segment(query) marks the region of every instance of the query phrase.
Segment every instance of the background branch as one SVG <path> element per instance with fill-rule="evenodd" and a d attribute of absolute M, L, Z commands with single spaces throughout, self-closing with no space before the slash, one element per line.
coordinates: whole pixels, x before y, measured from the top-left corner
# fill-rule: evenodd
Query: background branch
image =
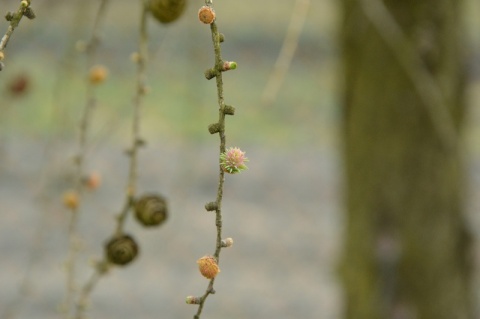
<path fill-rule="evenodd" d="M 144 95 L 146 94 L 146 67 L 148 56 L 148 38 L 147 25 L 148 1 L 144 0 L 141 14 L 139 36 L 138 52 L 135 56 L 135 61 L 137 64 L 136 91 L 133 106 L 132 133 L 132 140 L 130 148 L 127 153 L 130 159 L 128 179 L 124 204 L 117 218 L 117 225 L 114 232 L 114 237 L 122 234 L 125 221 L 128 214 L 131 209 L 135 199 L 137 178 L 137 166 L 138 150 L 144 143 L 140 136 L 140 113 Z M 101 277 L 108 272 L 112 265 L 105 255 L 102 260 L 96 263 L 94 271 L 90 278 L 82 288 L 80 294 L 76 307 L 76 319 L 81 319 L 86 309 L 89 298 L 96 285 Z"/>
<path fill-rule="evenodd" d="M 32 19 L 36 16 L 35 15 L 30 7 L 30 0 L 22 0 L 19 7 L 15 13 L 7 12 L 6 18 L 10 23 L 8 28 L 6 32 L 0 41 L 0 52 L 2 52 L 6 47 L 14 31 L 19 24 L 24 15 Z"/>
<path fill-rule="evenodd" d="M 87 76 L 86 83 L 87 88 L 86 95 L 86 103 L 80 123 L 79 131 L 78 152 L 74 159 L 75 164 L 74 189 L 72 196 L 76 196 L 77 203 L 69 206 L 70 210 L 70 218 L 68 230 L 69 236 L 69 251 L 65 265 L 67 280 L 66 285 L 67 290 L 63 308 L 65 313 L 66 319 L 70 317 L 71 309 L 76 291 L 75 268 L 76 258 L 79 251 L 79 238 L 77 228 L 79 213 L 79 208 L 83 186 L 84 170 L 84 165 L 87 147 L 87 136 L 96 101 L 94 90 L 94 84 Z M 86 47 L 87 63 L 87 69 L 93 66 L 100 37 L 101 23 L 105 16 L 108 0 L 102 0 L 96 15 L 91 37 Z"/>
<path fill-rule="evenodd" d="M 287 73 L 290 66 L 298 45 L 300 35 L 303 29 L 310 4 L 310 0 L 296 0 L 294 8 L 292 12 L 290 23 L 279 54 L 275 63 L 274 68 L 270 75 L 269 79 L 263 91 L 262 98 L 262 105 L 269 106 L 275 102 L 279 91 L 285 79 Z"/>

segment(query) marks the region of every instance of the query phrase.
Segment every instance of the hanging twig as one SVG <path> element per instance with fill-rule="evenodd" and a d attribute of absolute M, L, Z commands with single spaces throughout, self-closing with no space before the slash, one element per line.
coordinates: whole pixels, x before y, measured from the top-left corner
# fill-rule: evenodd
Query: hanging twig
<path fill-rule="evenodd" d="M 79 131 L 78 152 L 74 159 L 75 166 L 74 185 L 74 190 L 67 192 L 64 196 L 65 205 L 70 209 L 70 218 L 68 230 L 69 238 L 69 252 L 65 263 L 66 279 L 66 296 L 62 309 L 65 313 L 66 318 L 70 318 L 71 309 L 76 291 L 77 287 L 75 269 L 77 255 L 79 251 L 79 236 L 77 230 L 77 226 L 80 212 L 79 209 L 83 187 L 83 183 L 85 174 L 84 169 L 84 165 L 87 147 L 87 137 L 91 120 L 96 103 L 94 90 L 94 86 L 102 81 L 106 75 L 106 70 L 101 68 L 90 69 L 90 73 L 86 81 L 87 90 L 86 95 L 86 101 L 79 127 Z M 99 8 L 97 12 L 90 40 L 86 46 L 87 62 L 88 68 L 93 68 L 93 66 L 100 37 L 101 22 L 103 21 L 107 6 L 109 0 L 102 0 Z"/>
<path fill-rule="evenodd" d="M 136 91 L 133 103 L 132 136 L 132 140 L 130 148 L 127 153 L 130 159 L 129 171 L 124 203 L 120 213 L 117 217 L 117 224 L 112 238 L 124 240 L 129 239 L 126 242 L 129 249 L 133 242 L 134 250 L 132 260 L 136 255 L 136 245 L 129 236 L 122 236 L 124 224 L 127 216 L 133 205 L 136 193 L 137 173 L 137 161 L 139 148 L 143 146 L 144 142 L 140 137 L 140 114 L 143 98 L 147 91 L 146 84 L 146 68 L 148 56 L 148 40 L 147 23 L 148 1 L 144 0 L 141 14 L 139 36 L 140 36 L 139 43 L 138 52 L 134 55 L 134 59 L 137 65 L 136 87 Z M 75 319 L 81 319 L 86 309 L 88 300 L 93 290 L 101 277 L 108 272 L 112 265 L 107 255 L 102 260 L 96 263 L 94 271 L 90 278 L 82 288 L 76 306 L 76 312 Z"/>
<path fill-rule="evenodd" d="M 238 65 L 234 62 L 224 61 L 221 56 L 221 48 L 220 43 L 224 41 L 224 35 L 219 33 L 215 20 L 216 15 L 213 9 L 211 0 L 206 0 L 205 5 L 199 11 L 199 17 L 200 21 L 206 24 L 210 24 L 215 60 L 215 66 L 205 72 L 205 77 L 209 80 L 215 77 L 217 89 L 217 98 L 219 110 L 218 122 L 209 125 L 208 129 L 211 134 L 219 133 L 220 143 L 219 150 L 220 154 L 218 184 L 216 200 L 205 205 L 205 210 L 215 212 L 216 240 L 214 254 L 205 256 L 201 258 L 197 261 L 201 274 L 210 280 L 204 294 L 200 297 L 188 296 L 186 299 L 187 304 L 197 304 L 198 308 L 194 318 L 199 319 L 208 296 L 215 293 L 214 287 L 215 277 L 221 271 L 218 267 L 221 249 L 225 247 L 230 247 L 234 241 L 230 238 L 222 239 L 222 208 L 223 190 L 225 178 L 225 173 L 235 174 L 246 168 L 244 163 L 248 160 L 244 157 L 244 153 L 237 148 L 226 149 L 225 122 L 226 115 L 234 115 L 235 111 L 235 107 L 225 104 L 224 98 L 222 73 L 226 71 L 235 69 Z"/>

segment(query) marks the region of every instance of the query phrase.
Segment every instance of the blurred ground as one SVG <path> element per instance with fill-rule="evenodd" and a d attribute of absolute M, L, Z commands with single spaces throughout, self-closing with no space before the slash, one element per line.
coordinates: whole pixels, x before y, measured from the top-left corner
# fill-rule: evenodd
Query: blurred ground
<path fill-rule="evenodd" d="M 226 102 L 237 107 L 236 115 L 227 119 L 227 144 L 245 149 L 250 160 L 249 170 L 237 176 L 227 176 L 224 203 L 224 237 L 234 237 L 234 247 L 222 251 L 220 266 L 222 271 L 215 283 L 217 294 L 208 298 L 202 318 L 323 318 L 340 318 L 342 299 L 335 272 L 336 259 L 341 242 L 341 163 L 338 139 L 340 112 L 337 97 L 337 52 L 335 39 L 338 14 L 335 0 L 313 1 L 290 71 L 274 104 L 268 107 L 261 104 L 261 96 L 282 43 L 294 3 L 269 0 L 219 1 L 215 2 L 220 30 L 227 37 L 223 47 L 223 58 L 238 61 L 239 69 L 224 75 Z M 88 39 L 97 1 L 65 1 L 43 0 L 34 3 L 38 18 L 32 21 L 23 21 L 8 46 L 5 70 L 0 75 L 0 255 L 0 318 L 55 318 L 65 291 L 65 280 L 62 265 L 67 253 L 67 213 L 61 205 L 62 192 L 71 187 L 69 179 L 77 143 L 78 117 L 85 103 L 84 77 L 86 72 L 83 55 L 73 50 L 78 39 Z M 217 116 L 215 83 L 204 79 L 203 72 L 213 61 L 209 30 L 196 20 L 196 10 L 204 1 L 191 1 L 185 18 L 169 28 L 150 23 L 152 59 L 148 81 L 152 91 L 145 100 L 142 134 L 149 144 L 140 154 L 139 189 L 143 192 L 159 191 L 169 198 L 171 215 L 168 223 L 159 229 L 143 230 L 130 220 L 126 228 L 141 242 L 141 256 L 131 267 L 116 270 L 100 281 L 92 297 L 90 318 L 191 318 L 197 307 L 185 305 L 184 296 L 203 294 L 208 282 L 198 273 L 195 261 L 203 255 L 213 253 L 215 240 L 214 217 L 202 207 L 216 196 L 218 137 L 209 134 L 206 128 Z M 88 260 L 102 255 L 102 244 L 114 229 L 113 217 L 122 208 L 128 158 L 122 154 L 128 143 L 135 68 L 129 59 L 137 44 L 138 2 L 115 0 L 105 19 L 104 37 L 96 60 L 110 68 L 110 80 L 96 90 L 98 104 L 89 138 L 87 170 L 101 173 L 104 182 L 98 191 L 87 194 L 80 221 L 80 231 L 84 239 L 84 250 L 78 261 L 80 283 L 84 282 L 91 272 Z M 480 229 L 478 190 L 480 183 L 480 111 L 473 107 L 479 100 L 478 38 L 471 31 L 469 44 L 472 84 L 469 88 L 470 111 L 465 136 L 467 172 L 472 191 L 467 194 L 472 230 Z M 29 91 L 23 96 L 12 96 L 9 84 L 20 74 L 29 78 Z M 472 14 L 466 23 L 478 29 L 474 0 L 465 8 Z M 0 12 L 15 9 L 18 1 L 0 0 Z M 9 309 L 15 310 L 12 317 L 4 316 Z"/>
<path fill-rule="evenodd" d="M 268 149 L 253 146 L 248 149 L 251 169 L 237 176 L 227 176 L 224 203 L 224 237 L 234 237 L 234 247 L 222 251 L 220 266 L 222 270 L 216 282 L 217 293 L 208 300 L 205 311 L 205 318 L 294 318 L 338 318 L 340 297 L 334 274 L 335 257 L 339 243 L 340 216 L 338 206 L 338 157 L 330 150 L 300 148 L 296 150 Z M 141 242 L 141 258 L 130 267 L 116 270 L 100 282 L 93 296 L 91 318 L 189 318 L 197 307 L 185 305 L 184 296 L 202 294 L 208 283 L 198 272 L 195 262 L 200 256 L 213 253 L 215 238 L 214 216 L 204 210 L 203 205 L 216 195 L 216 145 L 186 145 L 179 147 L 158 142 L 141 153 L 141 191 L 159 191 L 169 197 L 171 217 L 167 224 L 160 228 L 144 230 L 131 221 L 126 228 Z M 8 152 L 2 160 L 0 199 L 2 206 L 2 222 L 0 226 L 0 251 L 8 258 L 2 258 L 0 301 L 2 310 L 17 296 L 19 285 L 31 265 L 26 302 L 19 312 L 19 318 L 52 318 L 64 292 L 64 276 L 61 265 L 66 253 L 66 213 L 59 201 L 66 177 L 56 155 L 70 150 L 70 145 L 54 144 L 56 152 L 44 154 L 44 145 L 40 141 L 11 140 L 5 147 Z M 88 257 L 100 256 L 102 243 L 113 229 L 113 216 L 121 207 L 127 160 L 119 149 L 109 147 L 96 153 L 90 164 L 103 174 L 104 183 L 98 191 L 87 196 L 86 208 L 82 209 L 81 230 L 85 241 L 84 258 L 80 259 L 80 277 L 84 280 L 91 270 L 86 267 Z M 32 265 L 30 252 L 32 248 L 38 256 Z"/>

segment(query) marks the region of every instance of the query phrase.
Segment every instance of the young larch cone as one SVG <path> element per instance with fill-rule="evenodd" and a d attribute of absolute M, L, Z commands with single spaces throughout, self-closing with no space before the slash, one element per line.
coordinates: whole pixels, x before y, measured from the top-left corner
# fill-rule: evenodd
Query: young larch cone
<path fill-rule="evenodd" d="M 220 165 L 223 171 L 230 174 L 235 174 L 240 172 L 248 168 L 245 163 L 249 161 L 247 157 L 245 156 L 245 152 L 241 151 L 238 147 L 233 147 L 226 149 L 226 151 L 220 155 Z"/>
<path fill-rule="evenodd" d="M 215 11 L 209 6 L 203 6 L 199 9 L 198 14 L 198 16 L 200 21 L 205 24 L 210 24 L 214 22 L 216 15 L 215 16 Z"/>
<path fill-rule="evenodd" d="M 182 15 L 185 10 L 186 4 L 186 0 L 150 0 L 149 5 L 149 9 L 153 16 L 160 22 L 166 24 L 174 21 L 178 19 Z"/>
<path fill-rule="evenodd" d="M 220 271 L 219 267 L 218 266 L 216 258 L 213 256 L 205 256 L 197 260 L 197 263 L 199 267 L 200 273 L 205 277 L 209 279 L 211 279 L 215 277 Z"/>
<path fill-rule="evenodd" d="M 105 247 L 106 252 L 106 256 L 109 262 L 118 265 L 126 265 L 135 259 L 138 254 L 138 245 L 131 236 L 127 235 L 120 235 L 112 238 L 108 241 Z"/>
<path fill-rule="evenodd" d="M 144 195 L 138 200 L 136 202 L 134 207 L 136 219 L 143 225 L 148 227 L 151 226 L 156 226 L 162 224 L 167 218 L 167 207 L 166 200 L 162 196 L 158 195 Z"/>

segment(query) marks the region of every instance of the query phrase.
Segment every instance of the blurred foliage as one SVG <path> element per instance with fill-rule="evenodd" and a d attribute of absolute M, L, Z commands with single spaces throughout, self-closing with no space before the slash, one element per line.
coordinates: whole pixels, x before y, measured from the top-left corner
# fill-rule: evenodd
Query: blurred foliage
<path fill-rule="evenodd" d="M 225 74 L 226 103 L 236 106 L 238 116 L 229 125 L 229 134 L 240 142 L 250 141 L 255 142 L 308 144 L 330 139 L 325 128 L 333 123 L 332 119 L 336 116 L 334 96 L 335 81 L 334 72 L 336 59 L 334 37 L 336 12 L 333 1 L 312 2 L 311 11 L 288 77 L 275 104 L 269 107 L 261 105 L 260 98 L 276 59 L 289 21 L 294 2 L 280 4 L 276 1 L 245 1 L 241 3 L 215 2 L 220 30 L 227 37 L 223 47 L 223 59 L 237 61 L 239 69 Z M 6 69 L 2 74 L 2 90 L 6 90 L 7 83 L 19 74 L 26 74 L 30 82 L 30 89 L 22 96 L 13 96 L 4 91 L 3 105 L 8 109 L 9 120 L 0 128 L 4 133 L 33 135 L 48 134 L 68 136 L 75 134 L 78 116 L 84 104 L 84 81 L 87 69 L 82 53 L 75 51 L 75 42 L 88 39 L 96 6 L 94 1 L 71 1 L 65 2 L 46 1 L 33 4 L 38 18 L 33 21 L 23 21 L 7 49 Z M 210 137 L 206 127 L 217 114 L 215 83 L 204 79 L 203 72 L 212 65 L 209 27 L 198 22 L 196 14 L 203 1 L 190 1 L 185 16 L 176 23 L 166 26 L 158 24 L 152 19 L 149 28 L 151 39 L 151 56 L 148 81 L 152 91 L 147 97 L 144 112 L 144 132 L 149 140 L 153 136 L 163 136 L 168 139 L 202 140 Z M 128 134 L 130 110 L 134 89 L 135 65 L 128 59 L 136 47 L 139 10 L 137 1 L 113 1 L 106 19 L 104 34 L 97 59 L 98 63 L 106 64 L 110 71 L 110 79 L 96 90 L 99 101 L 93 130 L 100 136 L 111 135 L 122 137 Z M 1 1 L 3 8 L 12 1 Z"/>
<path fill-rule="evenodd" d="M 238 116 L 229 125 L 230 143 L 268 143 L 278 145 L 317 145 L 335 142 L 335 129 L 340 112 L 336 95 L 336 88 L 339 81 L 336 76 L 338 52 L 336 45 L 337 7 L 335 0 L 312 1 L 304 30 L 288 76 L 275 103 L 268 107 L 261 104 L 261 96 L 280 49 L 295 1 L 262 0 L 215 2 L 220 30 L 227 37 L 223 47 L 223 59 L 237 61 L 239 69 L 225 74 L 226 103 L 236 106 Z M 76 41 L 88 39 L 97 5 L 95 0 L 54 1 L 46 0 L 32 3 L 38 18 L 23 21 L 13 37 L 6 51 L 5 69 L 0 78 L 2 116 L 0 130 L 1 134 L 48 135 L 66 137 L 75 137 L 79 114 L 85 102 L 84 81 L 87 70 L 83 55 L 75 50 Z M 151 58 L 148 77 L 151 93 L 147 96 L 144 110 L 143 132 L 148 140 L 157 137 L 174 141 L 189 140 L 199 141 L 208 138 L 207 127 L 216 114 L 214 83 L 204 79 L 203 72 L 212 65 L 209 28 L 197 20 L 197 10 L 204 2 L 189 0 L 186 14 L 178 21 L 165 27 L 152 20 L 149 27 L 151 39 Z M 128 135 L 131 103 L 134 92 L 135 65 L 128 59 L 136 46 L 140 7 L 137 1 L 117 0 L 112 2 L 106 18 L 104 34 L 97 59 L 98 63 L 106 64 L 110 71 L 109 80 L 97 90 L 99 104 L 93 125 L 96 138 L 124 138 Z M 465 10 L 468 14 L 466 23 L 471 31 L 467 34 L 472 74 L 479 80 L 478 58 L 480 42 L 473 31 L 480 28 L 474 9 L 479 6 L 471 0 Z M 29 82 L 28 90 L 22 96 L 9 94 L 10 83 L 21 75 L 27 77 Z M 0 11 L 6 11 L 16 6 L 16 1 L 0 0 Z M 8 27 L 5 20 L 0 26 Z"/>

